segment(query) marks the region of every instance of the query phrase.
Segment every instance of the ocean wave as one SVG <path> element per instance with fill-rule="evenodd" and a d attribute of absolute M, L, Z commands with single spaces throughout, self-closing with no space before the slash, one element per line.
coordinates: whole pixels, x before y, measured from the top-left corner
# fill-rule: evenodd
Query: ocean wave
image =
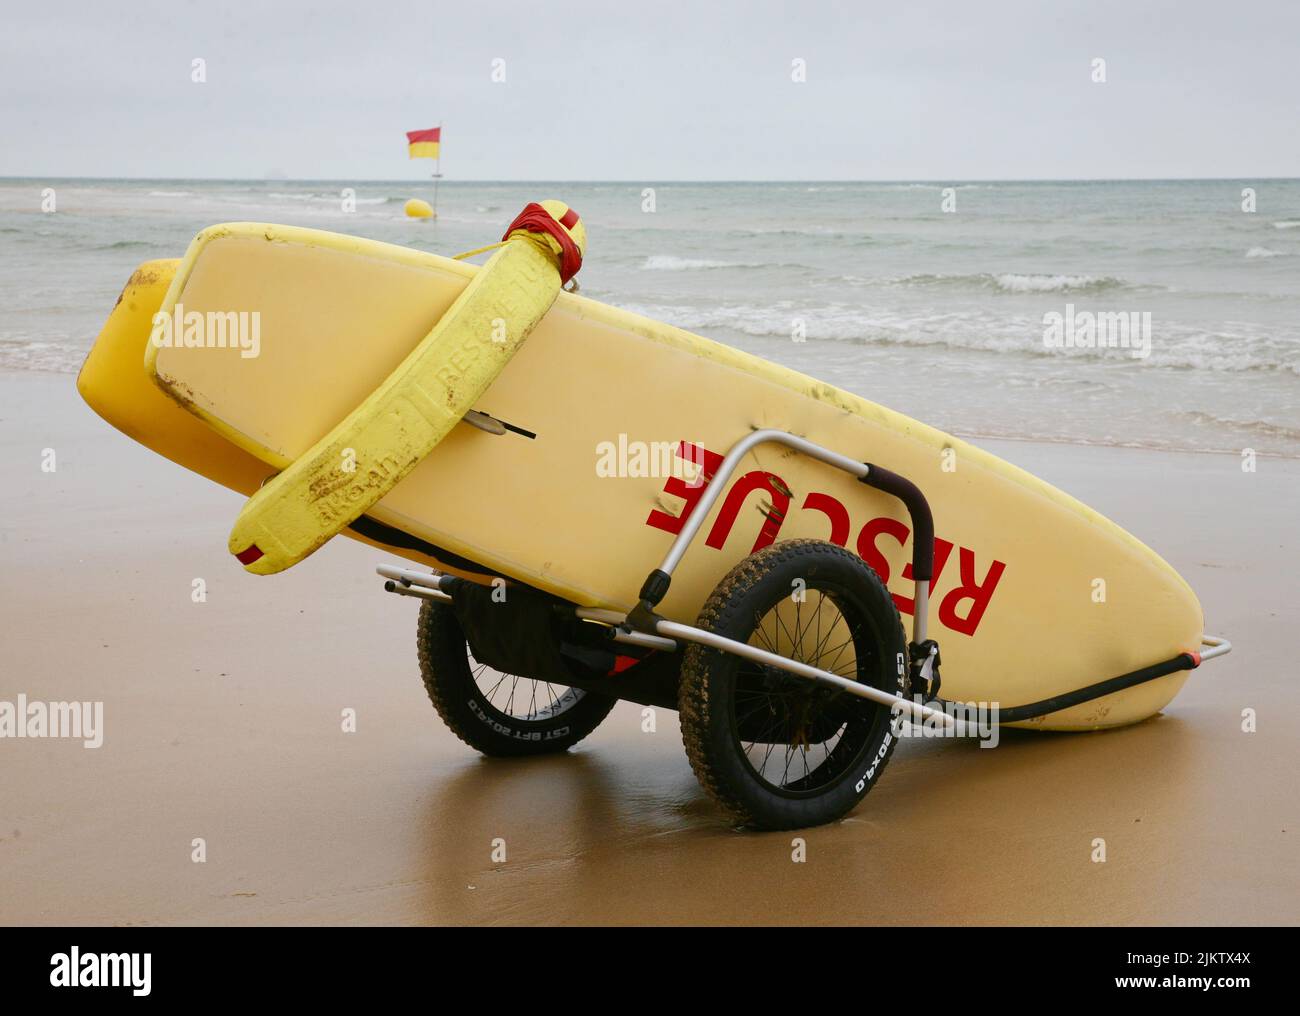
<path fill-rule="evenodd" d="M 1020 274 L 1008 273 L 995 276 L 996 289 L 1008 292 L 1024 293 L 1029 292 L 1064 292 L 1085 291 L 1089 292 L 1128 287 L 1128 283 L 1120 279 L 1109 276 Z"/>
<path fill-rule="evenodd" d="M 758 268 L 767 266 L 760 263 L 731 262 L 718 260 L 695 258 L 688 258 L 669 255 L 654 255 L 646 258 L 642 266 L 642 270 L 659 271 L 688 271 L 713 269 Z"/>
<path fill-rule="evenodd" d="M 857 245 L 872 245 L 901 242 L 896 237 L 876 237 L 864 232 L 852 232 L 825 226 L 791 227 L 745 227 L 726 230 L 727 235 L 739 237 L 786 238 L 803 238 L 812 237 L 821 240 L 844 240 Z"/>
<path fill-rule="evenodd" d="M 86 357 L 88 349 L 63 342 L 21 339 L 0 338 L 0 369 L 8 370 L 62 373 L 77 373 Z"/>
<path fill-rule="evenodd" d="M 942 191 L 947 189 L 960 190 L 991 189 L 993 185 L 987 184 L 953 184 L 937 182 L 900 182 L 898 183 L 882 183 L 865 185 L 864 189 L 890 191 Z"/>
<path fill-rule="evenodd" d="M 145 248 L 155 246 L 145 241 L 133 240 L 120 240 L 112 243 L 96 245 L 91 250 L 102 251 Z"/>
<path fill-rule="evenodd" d="M 196 195 L 191 191 L 149 191 L 148 196 L 152 197 L 181 198 L 192 197 Z"/>
<path fill-rule="evenodd" d="M 887 280 L 888 284 L 899 286 L 969 288 L 1011 293 L 1092 292 L 1133 288 L 1130 282 L 1111 276 L 1095 276 L 1087 275 L 1015 273 L 939 274 L 924 273 Z"/>
<path fill-rule="evenodd" d="M 1285 230 L 1289 229 L 1300 228 L 1300 220 L 1289 219 L 1272 222 L 1273 228 L 1281 230 Z"/>
<path fill-rule="evenodd" d="M 999 329 L 988 315 L 978 312 L 894 313 L 881 308 L 866 310 L 860 307 L 838 304 L 809 307 L 787 300 L 769 304 L 669 305 L 635 305 L 625 308 L 636 313 L 705 334 L 718 328 L 757 338 L 789 339 L 797 323 L 803 326 L 808 342 L 838 342 L 873 345 L 931 346 L 940 345 L 993 352 L 1012 352 L 1024 349 L 1031 319 L 1017 320 L 1014 335 L 1006 335 L 1006 327 Z M 1035 333 L 1041 337 L 1041 324 Z"/>
<path fill-rule="evenodd" d="M 1226 324 L 1215 330 L 1169 322 L 1155 323 L 1150 356 L 1140 361 L 1127 350 L 1057 349 L 1044 347 L 1042 320 L 1035 316 L 995 314 L 982 310 L 902 312 L 842 304 L 810 306 L 784 301 L 770 304 L 674 305 L 625 305 L 628 310 L 705 335 L 722 331 L 763 339 L 789 340 L 799 324 L 808 343 L 835 343 L 906 348 L 945 348 L 958 351 L 1017 356 L 1120 360 L 1135 365 L 1230 373 L 1260 371 L 1300 375 L 1300 343 Z"/>
<path fill-rule="evenodd" d="M 1235 419 L 1223 417 L 1203 411 L 1185 411 L 1178 415 L 1195 423 L 1230 429 L 1264 437 L 1285 439 L 1291 441 L 1300 441 L 1300 429 L 1257 419 Z"/>
<path fill-rule="evenodd" d="M 1246 253 L 1244 257 L 1251 258 L 1270 258 L 1282 256 L 1286 256 L 1285 252 L 1278 251 L 1260 246 L 1250 248 Z"/>
<path fill-rule="evenodd" d="M 344 188 L 340 187 L 340 193 L 290 192 L 266 192 L 266 197 L 277 200 L 288 200 L 329 204 L 338 204 L 343 200 L 341 192 Z M 358 205 L 381 205 L 393 202 L 405 202 L 406 198 L 387 196 L 378 197 L 354 197 L 353 202 Z"/>

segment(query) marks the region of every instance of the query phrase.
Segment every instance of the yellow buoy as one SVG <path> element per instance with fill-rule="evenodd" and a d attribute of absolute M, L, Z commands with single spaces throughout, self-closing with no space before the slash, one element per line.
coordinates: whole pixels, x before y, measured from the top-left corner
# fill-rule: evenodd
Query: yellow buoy
<path fill-rule="evenodd" d="M 407 201 L 404 206 L 406 215 L 413 218 L 436 218 L 436 214 L 428 203 L 420 199 L 412 198 Z"/>

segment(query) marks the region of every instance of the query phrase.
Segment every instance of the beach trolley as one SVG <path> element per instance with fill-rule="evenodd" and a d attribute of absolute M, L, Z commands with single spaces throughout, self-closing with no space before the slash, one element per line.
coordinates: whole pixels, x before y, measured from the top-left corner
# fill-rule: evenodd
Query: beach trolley
<path fill-rule="evenodd" d="M 388 592 L 419 600 L 418 664 L 434 707 L 462 741 L 491 756 L 562 753 L 592 732 L 620 699 L 678 711 L 688 759 L 704 787 L 734 818 L 758 828 L 795 828 L 833 821 L 849 812 L 879 779 L 900 737 L 918 727 L 962 734 L 966 718 L 1051 730 L 1088 730 L 1134 723 L 1164 708 L 1199 664 L 1229 651 L 1227 640 L 1205 636 L 1200 606 L 1186 581 L 1135 537 L 1054 487 L 969 444 L 856 396 L 726 346 L 567 291 L 585 253 L 585 226 L 569 206 L 553 200 L 525 207 L 483 266 L 359 238 L 277 225 L 229 222 L 202 231 L 182 259 L 147 262 L 130 279 L 79 376 L 79 391 L 102 417 L 148 447 L 249 497 L 229 534 L 229 550 L 249 573 L 271 575 L 302 561 L 339 532 L 407 560 L 377 567 Z"/>

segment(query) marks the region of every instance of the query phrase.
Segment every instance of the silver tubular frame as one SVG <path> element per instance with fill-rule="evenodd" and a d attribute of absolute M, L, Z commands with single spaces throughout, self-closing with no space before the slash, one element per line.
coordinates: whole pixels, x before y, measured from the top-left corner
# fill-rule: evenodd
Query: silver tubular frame
<path fill-rule="evenodd" d="M 577 607 L 573 613 L 578 619 L 610 627 L 612 639 L 617 642 L 667 651 L 678 651 L 681 642 L 692 642 L 724 651 L 869 700 L 896 708 L 917 719 L 931 718 L 947 726 L 953 726 L 956 720 L 944 711 L 917 703 L 907 698 L 865 685 L 798 661 L 688 625 L 662 619 L 656 620 L 654 634 L 628 628 L 626 613 L 602 608 Z M 452 599 L 442 588 L 442 583 L 456 580 L 449 576 L 380 564 L 375 571 L 387 580 L 384 589 L 398 595 L 446 602 Z"/>
<path fill-rule="evenodd" d="M 899 708 L 920 719 L 931 717 L 939 719 L 947 725 L 955 724 L 955 720 L 945 712 L 922 705 L 904 697 L 872 687 L 786 657 L 697 628 L 671 621 L 661 620 L 656 623 L 656 630 L 661 633 L 716 649 L 808 679 L 827 687 L 831 687 L 880 704 Z"/>
<path fill-rule="evenodd" d="M 915 582 L 914 601 L 913 630 L 913 643 L 919 645 L 927 639 L 930 581 Z"/>
<path fill-rule="evenodd" d="M 611 627 L 613 641 L 675 652 L 682 642 L 696 643 L 745 658 L 898 710 L 917 720 L 929 719 L 949 728 L 955 725 L 955 718 L 943 711 L 900 696 L 687 624 L 656 617 L 633 629 L 626 613 L 602 608 L 577 607 L 573 612 L 577 618 Z M 843 471 L 862 481 L 869 475 L 871 466 L 790 433 L 774 429 L 758 429 L 740 440 L 729 450 L 662 561 L 659 571 L 670 578 L 743 459 L 759 444 L 779 443 Z M 390 592 L 427 599 L 450 600 L 440 583 L 450 577 L 381 565 L 377 573 L 390 580 L 384 586 Z M 918 644 L 926 639 L 929 580 L 915 582 L 914 642 Z"/>
<path fill-rule="evenodd" d="M 424 572 L 387 565 L 381 565 L 376 568 L 377 574 L 391 581 L 385 583 L 385 590 L 402 595 L 414 595 L 423 598 L 447 602 L 451 602 L 451 596 L 442 589 L 442 582 L 450 577 L 434 572 Z M 412 587 L 417 587 L 418 591 L 412 591 Z"/>
<path fill-rule="evenodd" d="M 850 474 L 861 481 L 870 475 L 871 466 L 865 462 L 853 459 L 806 439 L 784 431 L 769 428 L 756 430 L 736 443 L 726 455 L 659 566 L 659 571 L 671 577 L 744 458 L 757 446 L 766 443 L 781 444 Z M 926 640 L 928 619 L 929 581 L 917 581 L 915 585 L 912 641 L 918 645 Z"/>
<path fill-rule="evenodd" d="M 665 651 L 677 651 L 683 642 L 702 645 L 781 670 L 794 675 L 890 707 L 917 720 L 931 720 L 951 729 L 957 720 L 942 709 L 915 701 L 687 624 L 661 618 L 646 610 L 644 600 L 634 627 L 627 613 L 604 608 L 574 607 L 573 614 L 577 619 L 609 627 L 612 641 Z M 667 552 L 658 569 L 664 579 L 670 579 L 744 458 L 759 444 L 779 443 L 865 481 L 873 467 L 793 434 L 775 429 L 758 429 L 741 439 L 729 450 Z M 380 564 L 375 570 L 386 579 L 385 590 L 400 595 L 445 602 L 452 600 L 444 585 L 457 579 L 451 576 Z M 926 642 L 930 579 L 915 581 L 912 646 Z M 1207 648 L 1199 656 L 1201 663 L 1229 653 L 1232 647 L 1228 639 L 1205 635 L 1201 644 Z M 910 675 L 910 660 L 904 663 Z"/>
<path fill-rule="evenodd" d="M 657 569 L 669 580 L 744 458 L 758 445 L 769 443 L 781 444 L 863 480 L 870 474 L 871 466 L 788 432 L 767 428 L 754 431 L 734 444 L 722 461 Z M 908 713 L 914 718 L 935 720 L 948 727 L 955 726 L 955 719 L 943 711 L 926 706 L 900 695 L 893 694 L 695 627 L 653 616 L 647 625 L 655 633 L 725 651 Z M 926 640 L 930 579 L 915 581 L 913 643 L 918 645 Z"/>
<path fill-rule="evenodd" d="M 736 443 L 727 454 L 659 566 L 660 571 L 670 576 L 680 562 L 741 461 L 757 445 L 765 443 L 780 443 L 841 469 L 860 479 L 865 477 L 869 471 L 867 464 L 847 457 L 790 433 L 773 429 L 759 429 Z"/>
<path fill-rule="evenodd" d="M 604 625 L 612 628 L 614 641 L 663 651 L 676 652 L 679 647 L 678 643 L 669 638 L 632 630 L 626 627 L 626 615 L 617 611 L 598 608 L 577 607 L 574 611 L 575 616 L 582 620 Z"/>
<path fill-rule="evenodd" d="M 1203 636 L 1201 640 L 1202 646 L 1210 647 L 1199 654 L 1202 663 L 1227 654 L 1232 651 L 1232 644 L 1228 639 L 1216 636 Z"/>
<path fill-rule="evenodd" d="M 443 588 L 443 584 L 455 577 L 380 564 L 376 569 L 376 573 L 385 578 L 385 590 L 398 595 L 441 602 L 451 602 L 452 598 Z M 574 613 L 579 619 L 608 626 L 613 629 L 613 641 L 663 651 L 677 651 L 678 643 L 668 638 L 623 629 L 627 615 L 612 610 L 575 607 Z"/>
<path fill-rule="evenodd" d="M 439 591 L 420 586 L 407 586 L 397 582 L 390 581 L 384 584 L 386 591 L 394 593 L 398 595 L 435 601 L 449 602 L 451 597 Z"/>

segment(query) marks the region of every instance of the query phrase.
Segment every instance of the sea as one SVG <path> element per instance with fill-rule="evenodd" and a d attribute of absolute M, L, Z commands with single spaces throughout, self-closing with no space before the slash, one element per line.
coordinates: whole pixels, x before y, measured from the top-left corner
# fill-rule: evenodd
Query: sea
<path fill-rule="evenodd" d="M 0 370 L 75 374 L 133 267 L 146 259 L 181 256 L 194 233 L 215 222 L 244 220 L 292 224 L 352 234 L 449 255 L 492 243 L 527 202 L 556 196 L 581 212 L 590 246 L 579 279 L 582 294 L 747 350 L 961 436 L 1300 457 L 1300 179 L 1067 182 L 818 182 L 798 183 L 440 182 L 437 222 L 405 217 L 407 198 L 433 199 L 430 181 L 290 181 L 3 179 L 0 183 Z"/>

